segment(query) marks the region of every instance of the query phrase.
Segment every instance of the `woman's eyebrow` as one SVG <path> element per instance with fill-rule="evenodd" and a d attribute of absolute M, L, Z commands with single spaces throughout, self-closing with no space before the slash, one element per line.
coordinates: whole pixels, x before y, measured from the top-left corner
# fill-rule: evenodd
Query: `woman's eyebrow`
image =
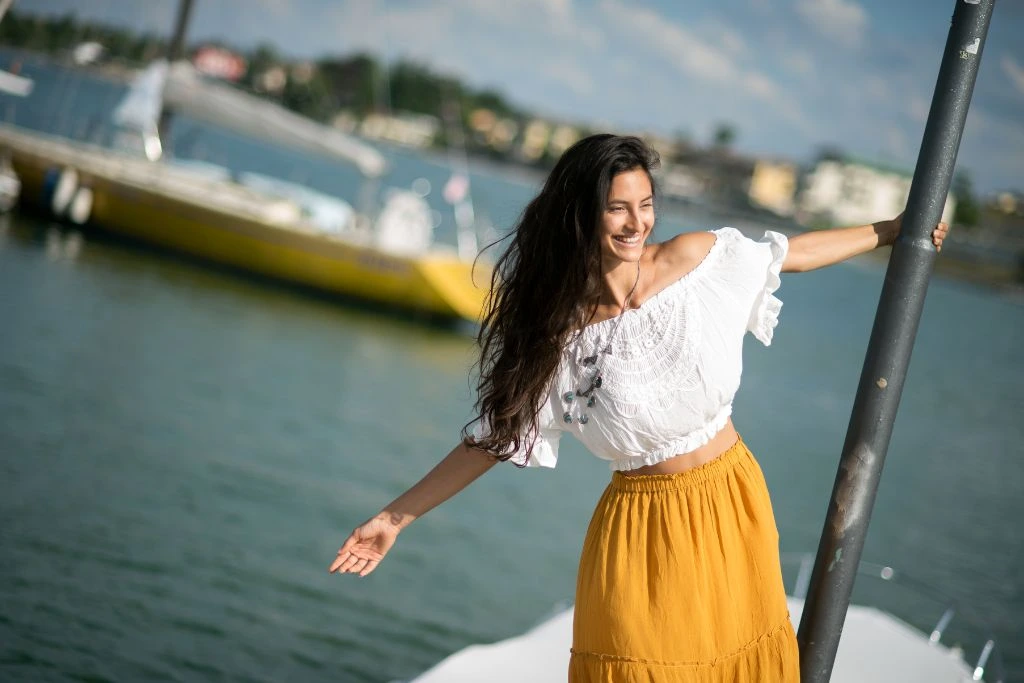
<path fill-rule="evenodd" d="M 629 204 L 628 200 L 623 199 L 619 199 L 613 198 L 606 203 L 610 206 L 614 204 Z M 640 200 L 641 203 L 653 200 L 653 194 Z"/>

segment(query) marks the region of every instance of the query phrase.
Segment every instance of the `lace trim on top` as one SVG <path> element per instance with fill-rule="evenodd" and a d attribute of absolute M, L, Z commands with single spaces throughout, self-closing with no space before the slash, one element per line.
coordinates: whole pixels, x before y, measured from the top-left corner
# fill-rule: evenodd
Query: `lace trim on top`
<path fill-rule="evenodd" d="M 649 298 L 638 307 L 623 311 L 621 323 L 610 341 L 611 353 L 603 359 L 603 407 L 624 418 L 633 418 L 642 410 L 664 410 L 676 404 L 679 391 L 696 389 L 701 381 L 698 365 L 698 346 L 702 337 L 703 318 L 695 296 L 687 285 L 712 266 L 724 245 L 722 237 L 716 234 L 716 240 L 702 260 L 690 271 Z M 574 341 L 567 346 L 563 364 L 566 369 L 565 376 L 559 378 L 562 386 L 574 386 L 579 383 L 583 359 L 608 347 L 616 318 L 610 318 L 584 327 Z"/>

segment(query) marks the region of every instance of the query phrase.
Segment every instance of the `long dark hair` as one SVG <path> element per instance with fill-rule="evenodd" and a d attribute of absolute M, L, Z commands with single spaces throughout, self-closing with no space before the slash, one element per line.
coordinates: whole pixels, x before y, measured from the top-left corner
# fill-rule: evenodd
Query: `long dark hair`
<path fill-rule="evenodd" d="M 562 349 L 573 332 L 582 328 L 594 312 L 601 293 L 601 256 L 598 226 L 613 178 L 621 173 L 642 168 L 651 179 L 651 171 L 659 165 L 658 154 L 637 137 L 600 134 L 584 138 L 565 151 L 549 175 L 538 196 L 529 203 L 510 236 L 511 242 L 494 267 L 486 314 L 477 337 L 481 348 L 477 404 L 478 417 L 490 428 L 477 440 L 463 431 L 466 442 L 505 461 L 521 448 L 523 439 L 532 439 L 526 450 L 531 450 L 536 439 L 536 418 L 559 364 Z"/>

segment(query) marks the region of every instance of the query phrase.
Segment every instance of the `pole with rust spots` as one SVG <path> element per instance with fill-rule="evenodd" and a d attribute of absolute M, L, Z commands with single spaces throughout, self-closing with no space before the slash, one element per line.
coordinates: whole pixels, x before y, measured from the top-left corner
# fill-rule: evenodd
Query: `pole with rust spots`
<path fill-rule="evenodd" d="M 827 683 L 832 671 L 902 390 L 936 254 L 930 235 L 941 216 L 953 174 L 957 154 L 995 0 L 957 0 L 903 220 L 901 233 L 893 247 L 831 497 L 798 632 L 801 678 L 806 683 Z"/>

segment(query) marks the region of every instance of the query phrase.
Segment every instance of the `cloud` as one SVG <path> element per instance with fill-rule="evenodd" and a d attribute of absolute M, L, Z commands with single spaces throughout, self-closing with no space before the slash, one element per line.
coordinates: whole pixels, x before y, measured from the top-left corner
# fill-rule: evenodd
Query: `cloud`
<path fill-rule="evenodd" d="M 912 153 L 908 136 L 902 128 L 894 125 L 890 125 L 886 127 L 884 134 L 884 140 L 886 144 L 888 153 L 894 155 L 899 158 L 909 158 Z"/>
<path fill-rule="evenodd" d="M 729 54 L 665 18 L 655 11 L 628 5 L 618 0 L 603 0 L 598 8 L 610 23 L 620 27 L 625 35 L 642 36 L 643 43 L 652 48 L 681 73 L 706 81 L 719 82 L 731 80 L 737 77 L 737 68 Z"/>
<path fill-rule="evenodd" d="M 930 107 L 930 103 L 923 97 L 914 95 L 910 97 L 907 107 L 907 112 L 909 116 L 914 122 L 922 124 L 926 122 Z"/>
<path fill-rule="evenodd" d="M 689 84 L 681 83 L 689 95 L 706 99 L 705 115 L 738 119 L 740 110 L 751 111 L 750 99 L 759 102 L 761 107 L 756 124 L 761 127 L 763 114 L 770 112 L 785 121 L 808 130 L 812 128 L 797 99 L 786 94 L 768 74 L 744 64 L 744 57 L 749 51 L 745 37 L 732 26 L 713 18 L 699 23 L 694 30 L 689 30 L 651 9 L 639 8 L 619 0 L 602 0 L 597 8 L 608 24 L 619 28 L 624 36 L 637 36 L 637 44 L 622 49 L 633 49 L 634 54 L 646 52 L 665 62 L 678 73 L 693 80 Z M 696 89 L 699 84 L 712 89 L 703 93 Z"/>
<path fill-rule="evenodd" d="M 555 82 L 565 86 L 578 95 L 591 95 L 594 91 L 593 80 L 587 71 L 571 61 L 562 61 L 548 64 L 544 70 L 544 75 Z"/>
<path fill-rule="evenodd" d="M 828 39 L 836 41 L 847 47 L 856 47 L 862 43 L 868 20 L 867 14 L 863 7 L 853 0 L 798 0 L 795 7 L 796 11 L 807 24 Z"/>
<path fill-rule="evenodd" d="M 814 60 L 809 53 L 801 50 L 787 49 L 781 59 L 783 66 L 791 73 L 803 77 L 813 76 L 815 72 L 815 64 Z"/>
<path fill-rule="evenodd" d="M 1004 55 L 1001 61 L 1001 66 L 1003 71 L 1006 75 L 1017 92 L 1024 95 L 1024 68 L 1016 62 L 1013 58 L 1008 55 Z"/>

